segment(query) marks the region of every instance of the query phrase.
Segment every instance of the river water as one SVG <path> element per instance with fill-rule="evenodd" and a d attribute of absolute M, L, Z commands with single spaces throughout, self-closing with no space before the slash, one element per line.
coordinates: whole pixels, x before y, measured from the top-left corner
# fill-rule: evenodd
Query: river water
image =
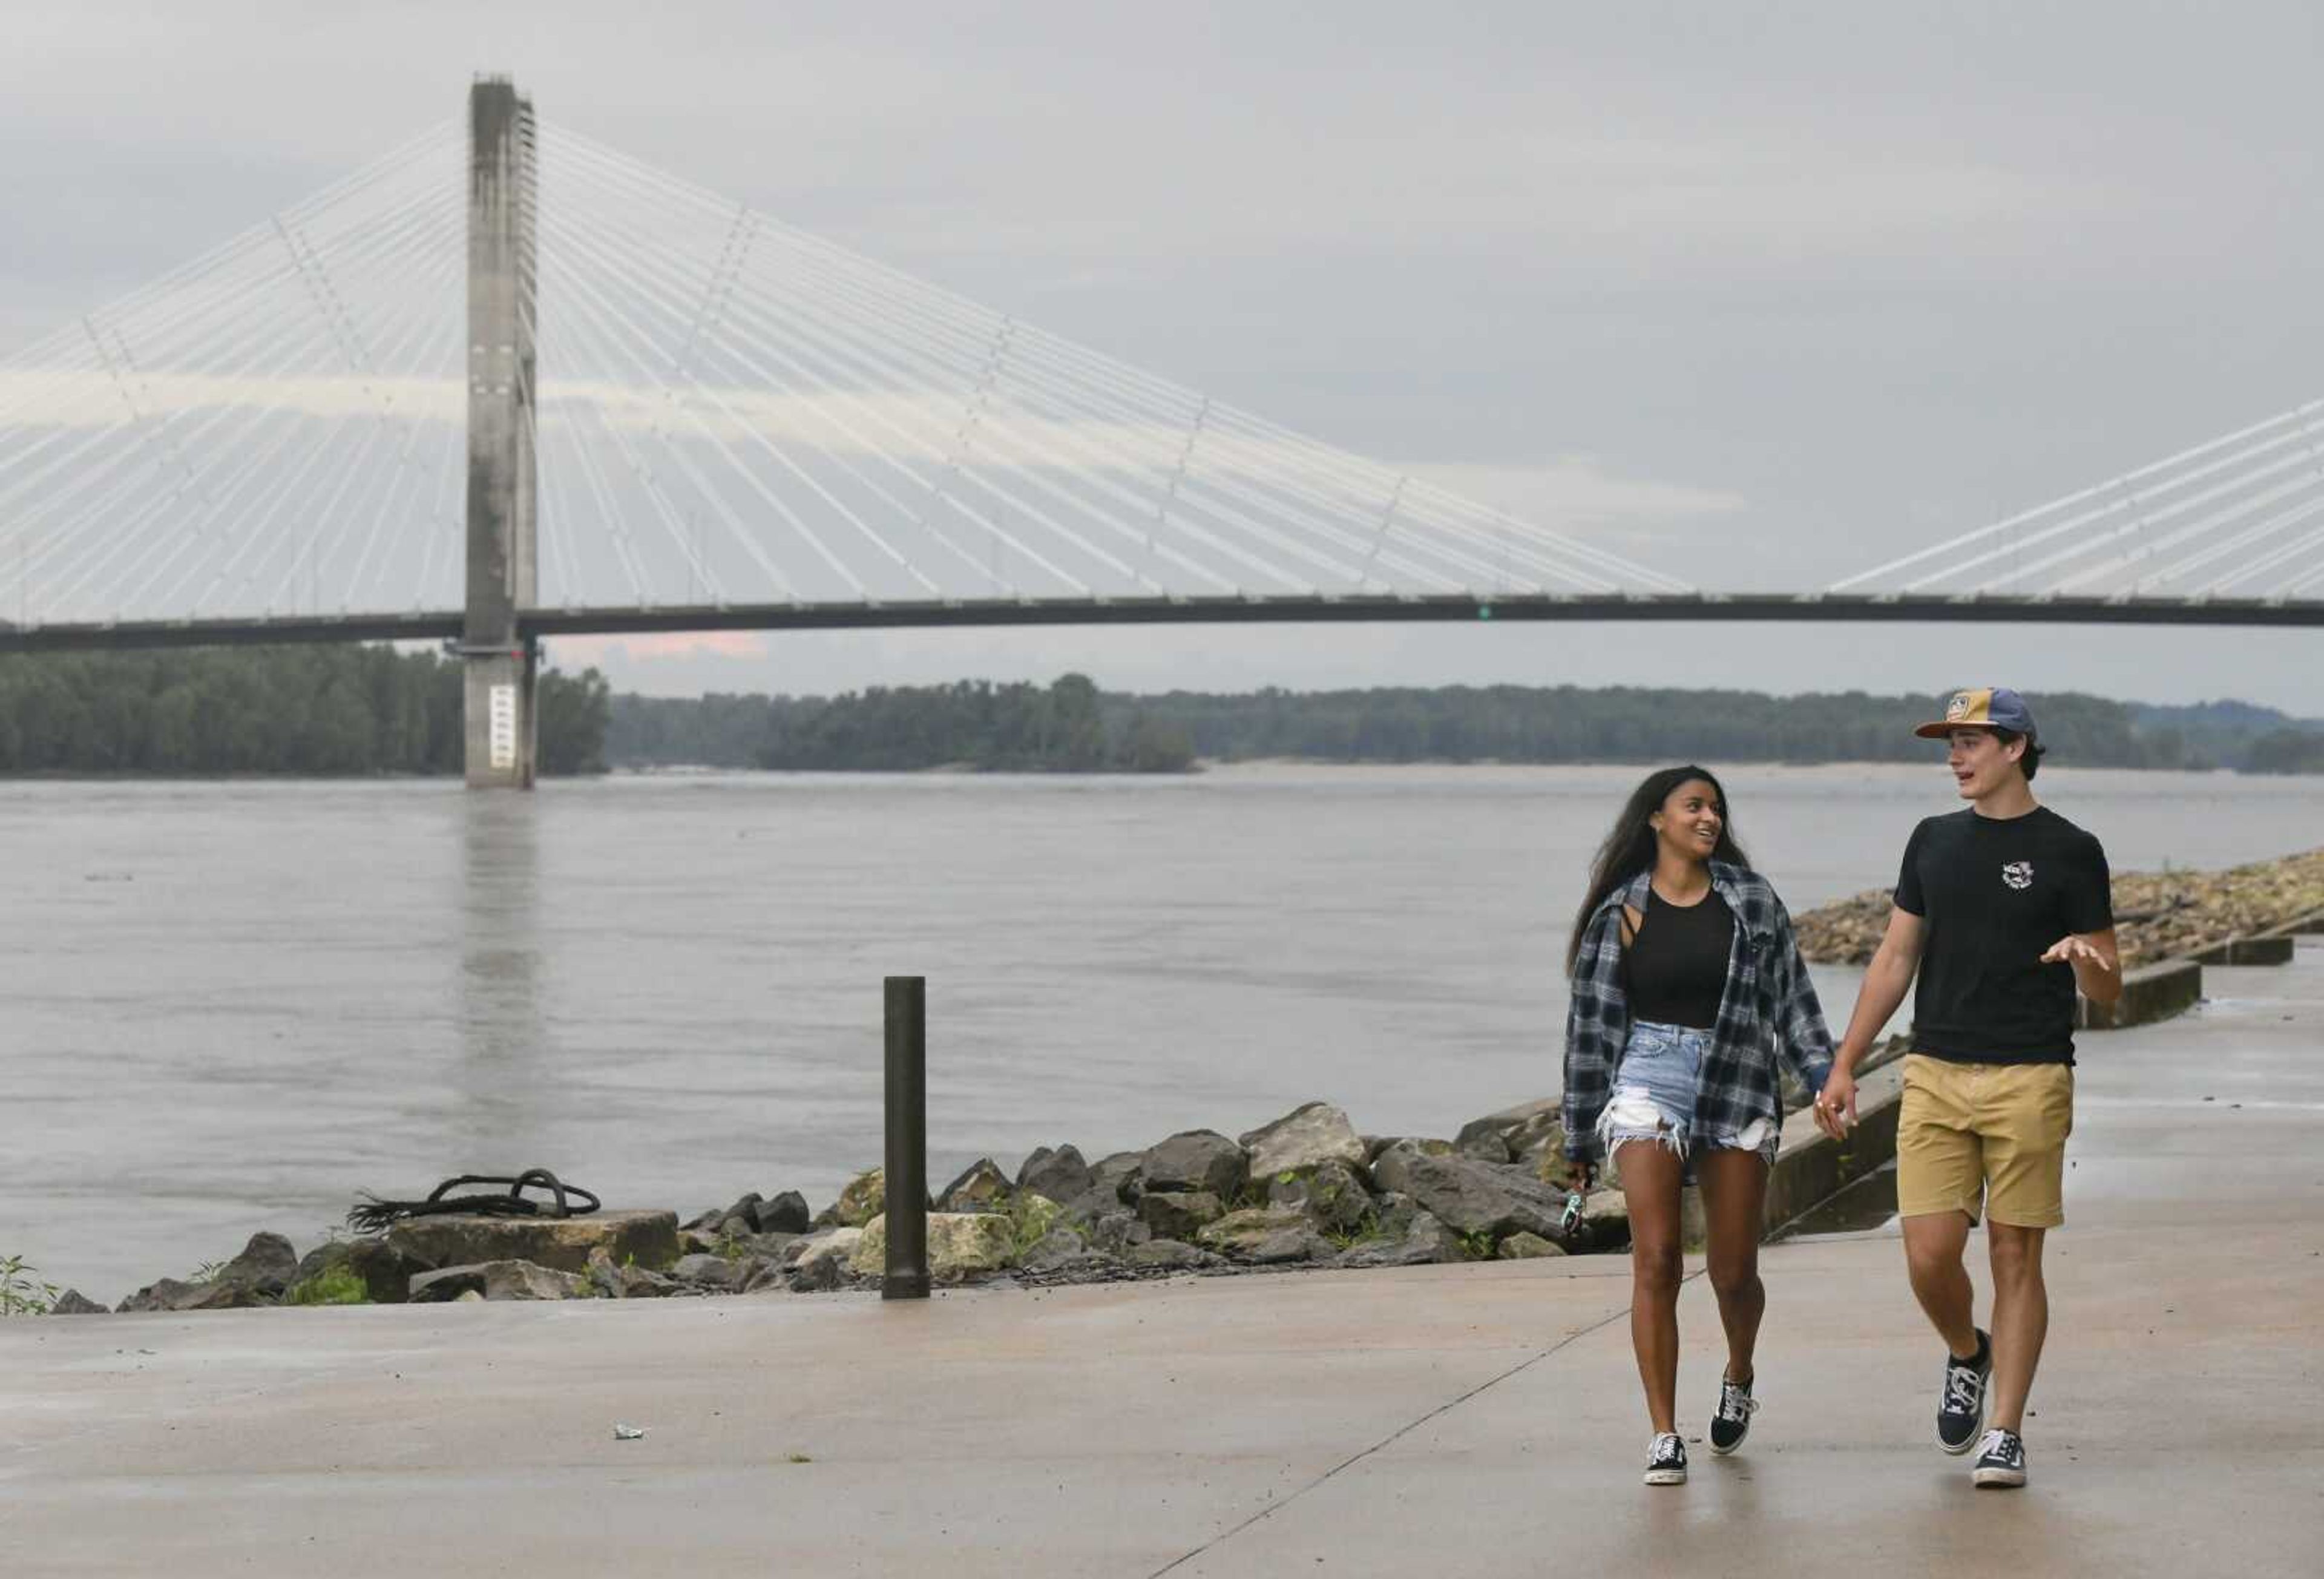
<path fill-rule="evenodd" d="M 546 1166 L 621 1205 L 700 1210 L 752 1189 L 800 1188 L 819 1205 L 881 1152 L 881 977 L 929 977 L 930 1170 L 938 1182 L 982 1151 L 1011 1168 L 1031 1146 L 1071 1140 L 1093 1157 L 1198 1125 L 1235 1132 L 1323 1096 L 1372 1131 L 1445 1133 L 1477 1113 L 1555 1091 L 1563 993 L 1557 963 L 1586 866 L 1636 769 L 1246 766 L 1171 779 L 712 774 L 557 782 L 531 796 L 475 795 L 440 782 L 0 784 L 0 855 L 9 877 L 0 956 L 0 1248 L 101 1300 L 231 1253 L 262 1226 L 312 1245 L 362 1189 L 417 1196 L 447 1175 Z M 1728 775 L 1738 833 L 1795 910 L 1886 882 L 1914 820 L 1957 806 L 1939 768 L 1739 768 Z M 2224 865 L 2312 845 L 2316 790 L 2308 780 L 2049 769 L 2038 785 L 2052 806 L 2101 835 L 2118 868 Z M 1855 971 L 1816 971 L 1835 1030 L 1853 1000 Z"/>

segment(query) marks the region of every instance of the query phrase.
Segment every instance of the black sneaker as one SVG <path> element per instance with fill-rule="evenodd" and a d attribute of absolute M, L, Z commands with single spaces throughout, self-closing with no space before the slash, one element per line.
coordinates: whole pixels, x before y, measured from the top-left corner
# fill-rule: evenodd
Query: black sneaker
<path fill-rule="evenodd" d="M 1655 1436 L 1650 1445 L 1648 1465 L 1644 1476 L 1645 1483 L 1650 1485 L 1674 1485 L 1685 1483 L 1687 1477 L 1687 1466 L 1684 1443 L 1676 1433 L 1663 1433 Z"/>
<path fill-rule="evenodd" d="M 1987 1385 L 1992 1367 L 1990 1336 L 1979 1328 L 1978 1352 L 1974 1360 L 1965 1362 L 1948 1355 L 1937 1416 L 1937 1443 L 1943 1451 L 1955 1456 L 1967 1453 L 1978 1443 L 1987 1410 Z"/>
<path fill-rule="evenodd" d="M 1709 1440 L 1714 1454 L 1725 1455 L 1736 1451 L 1742 1444 L 1748 1432 L 1751 1417 L 1760 1405 L 1751 1396 L 1752 1381 L 1737 1382 L 1722 1380 L 1720 1398 L 1710 1427 Z"/>
<path fill-rule="evenodd" d="M 1974 1484 L 1979 1487 L 2013 1488 L 2023 1487 L 2027 1480 L 2026 1459 L 2023 1442 L 2016 1433 L 1997 1428 L 1986 1432 L 1979 1445 L 1981 1451 L 1971 1473 Z"/>

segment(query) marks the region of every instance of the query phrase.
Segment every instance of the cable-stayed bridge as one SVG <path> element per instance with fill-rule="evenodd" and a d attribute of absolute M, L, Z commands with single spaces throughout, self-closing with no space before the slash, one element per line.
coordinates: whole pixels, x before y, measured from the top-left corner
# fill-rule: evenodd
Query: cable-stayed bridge
<path fill-rule="evenodd" d="M 530 783 L 532 680 L 541 637 L 586 633 L 920 625 L 1535 619 L 1927 620 L 2324 625 L 2324 401 L 2311 403 L 1816 591 L 1722 595 L 1304 436 L 879 265 L 538 118 L 507 82 L 474 88 L 468 113 L 0 365 L 0 651 L 414 637 L 447 641 L 467 658 L 471 783 Z"/>

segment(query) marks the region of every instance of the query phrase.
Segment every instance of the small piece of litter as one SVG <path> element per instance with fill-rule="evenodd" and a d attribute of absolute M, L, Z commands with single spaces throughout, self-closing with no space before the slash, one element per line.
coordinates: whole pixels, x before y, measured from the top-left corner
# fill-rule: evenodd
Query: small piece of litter
<path fill-rule="evenodd" d="M 643 1428 L 623 1424 L 616 1423 L 613 1427 L 613 1436 L 615 1440 L 635 1440 L 643 1438 L 647 1434 Z"/>

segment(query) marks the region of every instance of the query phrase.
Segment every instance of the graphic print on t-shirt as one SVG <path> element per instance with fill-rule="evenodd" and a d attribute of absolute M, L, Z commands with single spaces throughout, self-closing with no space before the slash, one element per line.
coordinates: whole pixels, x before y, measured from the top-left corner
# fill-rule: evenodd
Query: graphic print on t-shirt
<path fill-rule="evenodd" d="M 2033 881 L 2033 866 L 2030 861 L 2016 861 L 2006 863 L 2002 868 L 2003 880 L 2011 889 L 2023 891 L 2031 887 Z"/>

